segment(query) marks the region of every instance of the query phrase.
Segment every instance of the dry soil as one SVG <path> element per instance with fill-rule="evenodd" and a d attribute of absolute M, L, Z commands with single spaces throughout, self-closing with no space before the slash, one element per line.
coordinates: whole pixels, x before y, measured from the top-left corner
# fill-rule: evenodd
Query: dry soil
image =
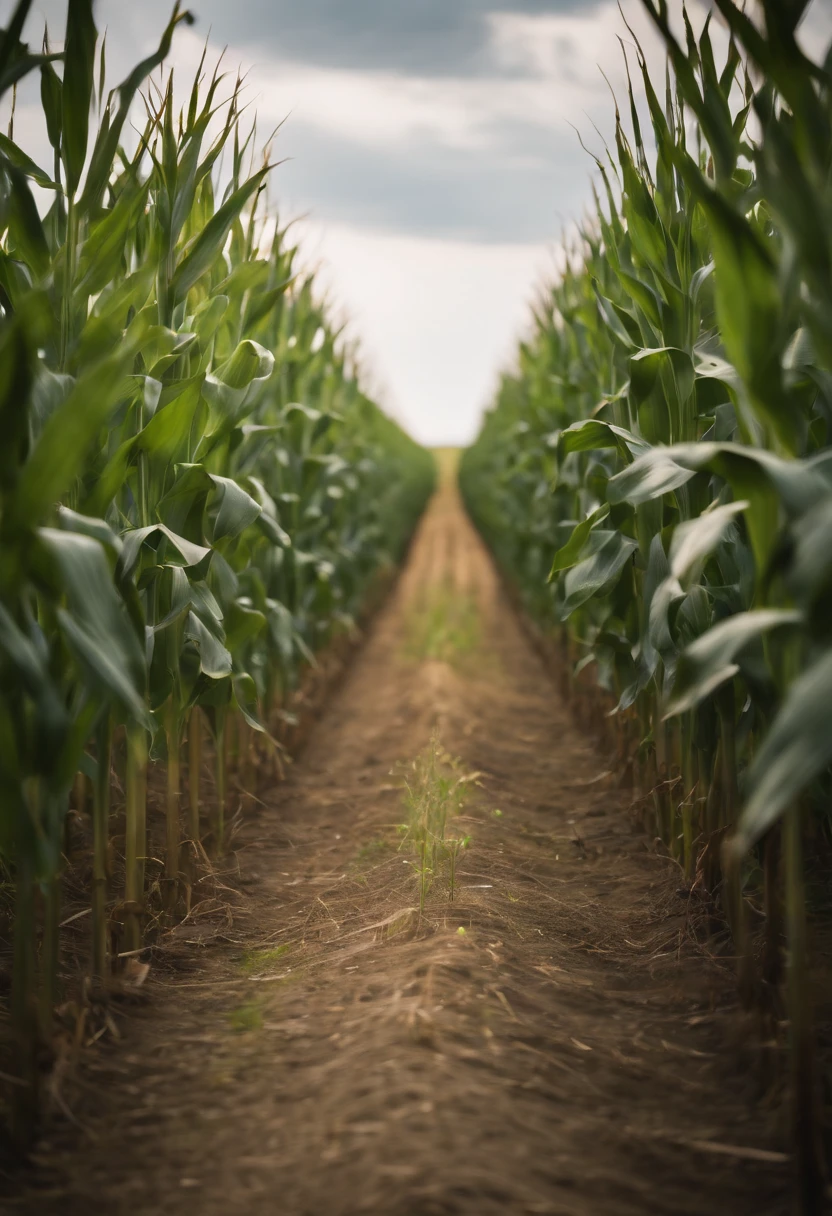
<path fill-rule="evenodd" d="M 121 1041 L 106 1035 L 59 1094 L 66 1113 L 49 1130 L 31 1174 L 0 1205 L 41 1216 L 149 1216 L 159 1214 L 322 1216 L 535 1213 L 582 1216 L 731 1213 L 764 1216 L 789 1210 L 779 1103 L 762 1101 L 758 1074 L 737 1051 L 738 1024 L 731 970 L 691 942 L 688 903 L 677 872 L 633 823 L 608 761 L 576 727 L 501 588 L 494 567 L 450 486 L 437 494 L 420 526 L 406 568 L 285 783 L 259 788 L 237 840 L 225 915 L 195 916 L 154 952 L 141 1003 L 112 1008 Z M 438 874 L 420 918 L 413 854 L 402 840 L 401 775 L 434 734 L 474 779 L 457 831 L 472 838 L 462 857 L 454 899 Z"/>

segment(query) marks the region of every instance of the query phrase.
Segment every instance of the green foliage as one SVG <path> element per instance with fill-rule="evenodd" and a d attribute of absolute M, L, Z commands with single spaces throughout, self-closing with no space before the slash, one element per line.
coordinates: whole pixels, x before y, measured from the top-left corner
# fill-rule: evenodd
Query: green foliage
<path fill-rule="evenodd" d="M 443 863 L 447 863 L 450 900 L 454 898 L 456 886 L 456 866 L 459 855 L 470 843 L 470 836 L 451 835 L 451 830 L 467 799 L 470 784 L 476 781 L 478 774 L 465 774 L 460 761 L 446 752 L 435 731 L 428 746 L 405 770 L 403 801 L 408 818 L 402 828 L 403 840 L 415 853 L 418 861 L 414 864 L 419 882 L 420 912 L 424 911 L 426 897 Z"/>
<path fill-rule="evenodd" d="M 252 1002 L 234 1009 L 228 1013 L 227 1018 L 231 1030 L 238 1033 L 256 1031 L 262 1029 L 264 1024 L 263 1012 L 258 1004 Z"/>
<path fill-rule="evenodd" d="M 832 750 L 823 708 L 829 698 L 829 526 L 832 521 L 832 196 L 832 57 L 819 66 L 802 54 L 794 33 L 805 5 L 763 0 L 761 29 L 731 0 L 716 0 L 731 37 L 725 64 L 717 70 L 707 21 L 697 38 L 685 13 L 686 47 L 675 40 L 666 0 L 642 0 L 669 49 L 666 101 L 661 105 L 637 45 L 656 153 L 643 140 L 631 89 L 632 134 L 617 116 L 616 156 L 598 164 L 604 195 L 557 279 L 540 292 L 531 329 L 474 446 L 463 456 L 459 480 L 470 513 L 537 619 L 554 629 L 563 621 L 564 650 L 573 676 L 591 667 L 626 750 L 639 756 L 641 784 L 654 801 L 657 830 L 689 876 L 721 899 L 747 966 L 738 859 L 758 845 L 776 859 L 781 817 L 787 817 L 785 871 L 797 1112 L 813 1109 L 807 1010 L 800 848 L 802 813 L 809 807 L 828 833 Z M 767 925 L 767 974 L 780 973 L 779 872 L 776 862 L 764 865 Z M 816 1210 L 821 1184 L 812 1119 L 797 1136 L 806 1211 Z M 716 846 L 726 832 L 734 837 L 720 874 Z"/>
<path fill-rule="evenodd" d="M 290 951 L 291 943 L 283 943 L 274 947 L 250 950 L 245 953 L 241 965 L 244 974 L 261 974 L 274 965 Z"/>
<path fill-rule="evenodd" d="M 742 779 L 743 758 L 766 733 L 792 679 L 823 656 L 830 639 L 817 607 L 829 577 L 820 539 L 832 502 L 830 359 L 832 316 L 813 252 L 827 250 L 832 94 L 828 73 L 805 59 L 790 34 L 785 52 L 781 26 L 761 36 L 727 0 L 720 6 L 735 36 L 722 72 L 715 69 L 707 26 L 682 49 L 673 38 L 664 4 L 645 4 L 665 38 L 676 79 L 661 107 L 638 49 L 657 149 L 651 159 L 637 123 L 630 140 L 618 118 L 614 172 L 599 163 L 606 196 L 559 279 L 540 295 L 532 336 L 520 348 L 518 370 L 506 376 L 479 440 L 462 458 L 461 483 L 470 511 L 539 619 L 566 622 L 575 661 L 592 665 L 623 716 L 638 701 L 649 746 L 666 729 L 661 719 L 687 713 L 698 773 L 713 769 L 721 725 L 745 739 L 731 783 Z M 828 772 L 821 752 L 790 791 L 797 798 Z M 693 155 L 683 119 L 686 105 L 699 119 L 699 151 Z M 743 50 L 767 78 L 755 89 L 741 59 Z M 740 719 L 714 691 L 731 681 L 732 706 L 745 706 Z M 745 129 L 750 108 L 764 121 L 756 143 Z M 687 868 L 707 841 L 703 824 Z M 795 92 L 796 67 L 812 86 Z M 804 226 L 810 213 L 814 224 L 811 245 Z M 800 210 L 791 182 L 800 181 Z"/>
<path fill-rule="evenodd" d="M 480 637 L 480 620 L 476 600 L 471 594 L 458 591 L 450 580 L 427 586 L 414 604 L 408 621 L 405 652 L 408 657 L 419 660 L 431 659 L 447 662 L 452 664 L 463 660 L 477 650 Z"/>
<path fill-rule="evenodd" d="M 180 749 L 187 721 L 199 709 L 214 736 L 217 777 L 214 846 L 222 848 L 226 725 L 230 715 L 267 734 L 317 652 L 355 620 L 379 572 L 399 559 L 434 483 L 434 461 L 362 392 L 356 351 L 342 340 L 310 276 L 298 270 L 298 251 L 266 202 L 269 154 L 254 164 L 253 134 L 240 128 L 239 82 L 222 102 L 223 78 L 199 69 L 186 108 L 177 111 L 171 76 L 156 96 L 149 77 L 167 55 L 178 24 L 192 19 L 177 6 L 156 50 L 105 96 L 104 57 L 90 0 L 70 0 L 63 53 L 32 56 L 20 38 L 30 3 L 20 0 L 0 38 L 0 94 L 29 72 L 40 71 L 44 119 L 55 161 L 48 175 L 8 136 L 0 140 L 0 779 L 0 853 L 16 874 L 18 891 L 15 1015 L 27 1085 L 34 1094 L 36 1035 L 49 1037 L 58 943 L 44 940 L 38 980 L 32 884 L 56 893 L 70 791 L 77 770 L 98 757 L 93 966 L 98 980 L 110 965 L 106 958 L 109 748 L 114 726 L 124 723 L 128 736 L 127 905 L 140 906 L 145 856 L 145 768 L 148 754 L 167 758 L 166 903 L 175 912 L 180 876 Z M 136 140 L 130 132 L 142 91 L 147 119 Z M 192 833 L 199 833 L 199 800 L 192 788 Z M 30 1013 L 39 989 L 44 1013 L 38 1028 Z M 232 169 L 226 185 L 218 175 L 223 154 Z M 33 189 L 46 200 L 41 215 Z"/>

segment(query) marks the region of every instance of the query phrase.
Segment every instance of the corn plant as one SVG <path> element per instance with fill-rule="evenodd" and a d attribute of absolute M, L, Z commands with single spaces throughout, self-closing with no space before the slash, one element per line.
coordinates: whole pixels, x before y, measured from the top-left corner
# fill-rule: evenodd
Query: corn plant
<path fill-rule="evenodd" d="M 272 154 L 241 121 L 240 83 L 202 65 L 180 108 L 172 79 L 155 76 L 187 14 L 177 5 L 155 51 L 110 91 L 91 0 L 69 0 L 63 50 L 32 54 L 22 40 L 30 0 L 20 0 L 0 38 L 0 98 L 28 73 L 37 72 L 53 164 L 41 169 L 9 133 L 0 139 L 0 504 L 0 858 L 16 889 L 12 1015 L 21 1083 L 13 1086 L 15 1129 L 21 1144 L 30 1138 L 37 1110 L 37 1080 L 51 1042 L 51 1013 L 59 996 L 59 908 L 66 814 L 73 794 L 92 782 L 93 867 L 90 972 L 97 985 L 107 985 L 117 963 L 109 943 L 111 763 L 122 748 L 125 780 L 123 912 L 128 951 L 140 948 L 149 915 L 148 787 L 154 765 L 165 771 L 165 842 L 161 916 L 168 924 L 191 894 L 204 840 L 219 854 L 225 845 L 228 738 L 262 737 L 272 749 L 294 692 L 318 652 L 353 625 L 381 571 L 398 561 L 433 485 L 433 462 L 360 390 L 356 353 L 342 339 L 267 199 Z M 200 771 L 210 735 L 215 775 L 210 831 L 206 832 Z M 186 736 L 189 789 L 183 853 L 182 754 Z"/>
<path fill-rule="evenodd" d="M 656 153 L 650 154 L 631 87 L 628 130 L 618 113 L 614 155 L 597 159 L 601 197 L 560 278 L 539 295 L 533 329 L 461 469 L 461 486 L 473 517 L 536 616 L 559 632 L 570 692 L 616 722 L 621 759 L 629 761 L 654 809 L 656 829 L 692 884 L 701 885 L 721 906 L 737 944 L 743 1000 L 778 1007 L 784 960 L 792 1074 L 793 1133 L 804 1211 L 820 1211 L 823 1187 L 808 984 L 803 839 L 808 823 L 827 833 L 832 738 L 822 710 L 830 697 L 829 637 L 822 610 L 830 565 L 821 538 L 829 523 L 832 486 L 832 331 L 830 195 L 832 87 L 828 68 L 805 57 L 794 34 L 806 5 L 764 0 L 762 27 L 730 0 L 716 0 L 731 37 L 727 57 L 717 65 L 707 21 L 697 36 L 684 13 L 684 45 L 673 34 L 666 0 L 643 0 L 669 51 L 664 90 L 656 90 L 639 47 L 634 66 L 642 78 Z M 746 902 L 759 896 L 765 919 L 764 953 L 759 974 L 748 938 Z"/>

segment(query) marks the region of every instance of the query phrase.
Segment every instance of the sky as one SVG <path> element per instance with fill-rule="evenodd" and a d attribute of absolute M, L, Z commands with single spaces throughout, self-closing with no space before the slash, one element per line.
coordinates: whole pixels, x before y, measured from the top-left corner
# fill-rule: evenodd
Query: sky
<path fill-rule="evenodd" d="M 225 65 L 246 72 L 246 95 L 264 135 L 282 122 L 273 151 L 283 162 L 275 171 L 271 189 L 283 219 L 301 217 L 298 228 L 304 260 L 321 268 L 321 282 L 359 340 L 371 387 L 380 403 L 418 439 L 431 445 L 471 442 L 527 324 L 534 291 L 557 264 L 559 248 L 590 201 L 591 160 L 580 144 L 575 127 L 591 150 L 599 153 L 613 132 L 614 106 L 609 90 L 625 97 L 626 79 L 619 37 L 631 41 L 615 0 L 192 0 L 195 25 L 179 29 L 169 61 L 180 81 L 192 78 L 207 39 L 209 65 L 225 49 Z M 154 48 L 171 10 L 170 0 L 97 0 L 96 24 L 107 31 L 109 83 L 117 83 L 139 57 Z M 803 43 L 818 52 L 832 41 L 832 0 L 814 0 L 803 29 Z M 38 43 L 44 19 L 60 42 L 67 0 L 36 0 L 25 36 Z M 622 10 L 659 71 L 663 71 L 660 46 L 639 0 L 621 0 Z M 20 143 L 29 129 L 24 98 L 15 124 Z M 707 11 L 706 0 L 691 0 L 689 8 L 697 25 Z M 11 0 L 0 0 L 0 18 L 7 17 Z M 31 140 L 38 142 L 32 103 Z"/>

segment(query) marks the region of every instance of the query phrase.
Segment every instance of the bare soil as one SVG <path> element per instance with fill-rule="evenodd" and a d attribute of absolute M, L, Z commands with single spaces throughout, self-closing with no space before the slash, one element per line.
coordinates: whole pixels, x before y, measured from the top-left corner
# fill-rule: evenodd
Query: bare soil
<path fill-rule="evenodd" d="M 372 625 L 368 638 L 285 782 L 259 790 L 238 836 L 223 916 L 195 914 L 152 954 L 150 976 L 133 1004 L 115 1003 L 110 1014 L 122 1041 L 107 1036 L 61 1084 L 60 1108 L 30 1171 L 0 1192 L 0 1210 L 65 1216 L 180 1213 L 303 1216 L 431 1216 L 545 1213 L 560 1216 L 733 1213 L 761 1216 L 789 1211 L 781 1091 L 764 1083 L 754 1052 L 745 1052 L 730 967 L 694 941 L 690 904 L 678 872 L 633 823 L 608 761 L 576 727 L 501 588 L 494 568 L 451 488 L 444 488 L 426 513 L 402 577 Z M 460 826 L 473 839 L 461 857 L 454 900 L 444 881 L 435 882 L 421 918 L 411 854 L 401 844 L 401 769 L 425 748 L 434 730 L 470 773 L 480 773 Z M 443 658 L 419 658 L 419 625 L 435 588 L 450 588 L 476 610 Z"/>

